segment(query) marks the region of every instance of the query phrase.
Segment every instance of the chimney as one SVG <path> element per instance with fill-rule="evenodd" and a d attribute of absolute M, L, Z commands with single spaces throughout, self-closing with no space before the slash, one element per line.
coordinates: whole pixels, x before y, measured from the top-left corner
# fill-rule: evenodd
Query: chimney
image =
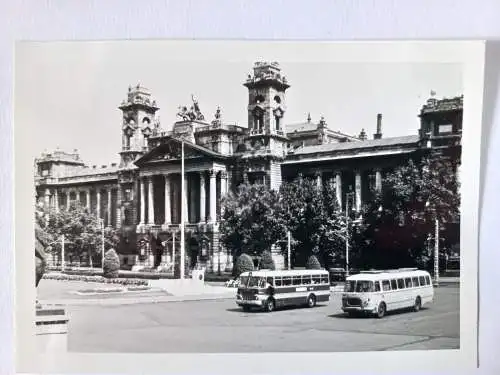
<path fill-rule="evenodd" d="M 378 113 L 380 114 L 377 114 L 377 127 L 376 132 L 374 135 L 374 139 L 381 139 L 382 137 L 382 114 Z"/>

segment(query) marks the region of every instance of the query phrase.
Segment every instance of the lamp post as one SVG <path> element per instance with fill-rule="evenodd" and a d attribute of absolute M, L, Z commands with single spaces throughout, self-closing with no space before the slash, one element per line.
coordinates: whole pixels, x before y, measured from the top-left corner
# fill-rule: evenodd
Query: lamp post
<path fill-rule="evenodd" d="M 434 217 L 434 232 L 435 230 L 434 239 L 434 283 L 436 286 L 439 285 L 439 221 L 436 209 L 428 200 L 426 203 L 426 207 L 430 207 Z"/>
<path fill-rule="evenodd" d="M 104 219 L 99 219 L 101 230 L 101 268 L 104 269 L 105 246 L 104 243 Z"/>
<path fill-rule="evenodd" d="M 353 199 L 355 193 L 351 192 L 350 193 L 346 193 L 346 198 L 345 219 L 345 235 L 346 257 L 346 262 L 345 271 L 346 277 L 349 276 L 349 237 L 350 239 L 349 230 L 349 199 Z"/>

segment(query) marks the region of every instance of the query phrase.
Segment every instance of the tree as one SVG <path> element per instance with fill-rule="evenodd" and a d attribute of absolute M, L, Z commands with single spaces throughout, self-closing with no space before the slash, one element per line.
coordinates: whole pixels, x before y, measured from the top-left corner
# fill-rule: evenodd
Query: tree
<path fill-rule="evenodd" d="M 242 274 L 240 273 L 246 272 L 253 271 L 254 267 L 252 257 L 245 253 L 241 253 L 243 254 L 239 255 L 236 261 L 235 270 L 235 276 L 237 277 Z"/>
<path fill-rule="evenodd" d="M 331 264 L 339 260 L 344 250 L 340 250 L 345 242 L 345 220 L 336 202 L 334 185 L 331 181 L 319 188 L 316 181 L 300 177 L 294 181 L 282 184 L 280 191 L 281 201 L 281 214 L 294 239 L 293 255 L 296 265 L 305 264 L 308 257 L 313 254 L 325 264 Z"/>
<path fill-rule="evenodd" d="M 43 208 L 43 218 L 38 220 L 42 234 L 46 239 L 46 243 L 51 244 L 49 251 L 55 254 L 61 254 L 61 236 L 64 235 L 65 239 L 65 253 L 70 258 L 76 258 L 78 259 L 91 257 L 92 264 L 101 264 L 102 235 L 100 222 L 95 215 L 91 214 L 83 207 L 77 203 L 71 204 L 68 210 L 62 209 L 58 211 L 51 209 Z M 105 248 L 116 247 L 119 241 L 118 232 L 113 228 L 104 228 L 104 236 Z"/>
<path fill-rule="evenodd" d="M 243 253 L 253 256 L 258 256 L 265 250 L 269 251 L 272 245 L 281 239 L 285 237 L 285 227 L 279 215 L 279 196 L 277 192 L 264 185 L 241 185 L 236 194 L 231 193 L 227 195 L 223 201 L 223 215 L 220 227 L 221 241 L 232 253 L 236 257 Z"/>
<path fill-rule="evenodd" d="M 359 264 L 366 267 L 381 268 L 390 268 L 408 266 L 415 266 L 428 269 L 431 258 L 428 248 L 430 244 L 428 240 L 429 234 L 433 232 L 434 220 L 435 216 L 442 222 L 451 222 L 459 220 L 459 205 L 458 182 L 454 173 L 455 169 L 451 160 L 433 155 L 428 155 L 419 160 L 410 159 L 407 163 L 396 168 L 385 176 L 383 183 L 383 191 L 371 202 L 366 205 L 363 210 L 363 221 L 360 232 L 356 240 L 356 246 L 362 254 L 359 259 Z"/>
<path fill-rule="evenodd" d="M 308 258 L 306 266 L 307 269 L 316 270 L 321 269 L 321 265 L 316 256 L 312 255 Z"/>
<path fill-rule="evenodd" d="M 262 255 L 259 266 L 260 266 L 260 269 L 264 269 L 275 270 L 275 265 L 271 252 L 266 250 L 266 251 L 263 252 Z"/>
<path fill-rule="evenodd" d="M 119 274 L 120 265 L 120 261 L 118 256 L 115 250 L 113 249 L 109 249 L 105 254 L 103 265 L 103 276 L 107 278 L 117 278 Z"/>

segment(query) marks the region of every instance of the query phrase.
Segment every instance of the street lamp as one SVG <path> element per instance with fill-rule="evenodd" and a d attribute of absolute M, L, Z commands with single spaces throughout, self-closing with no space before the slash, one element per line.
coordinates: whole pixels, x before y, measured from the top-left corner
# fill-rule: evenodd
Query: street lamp
<path fill-rule="evenodd" d="M 104 219 L 100 218 L 99 221 L 101 229 L 101 267 L 104 271 L 104 259 L 105 253 L 104 255 L 105 250 L 104 239 Z"/>
<path fill-rule="evenodd" d="M 346 262 L 345 271 L 346 277 L 349 276 L 349 223 L 349 199 L 353 199 L 354 198 L 354 194 L 355 193 L 351 192 L 350 193 L 346 193 L 346 198 L 345 219 L 345 235 L 346 257 Z"/>
<path fill-rule="evenodd" d="M 428 208 L 430 208 L 434 215 L 434 225 L 435 229 L 434 248 L 434 282 L 436 286 L 439 285 L 439 222 L 437 213 L 435 207 L 431 205 L 431 204 L 428 200 L 425 205 Z"/>

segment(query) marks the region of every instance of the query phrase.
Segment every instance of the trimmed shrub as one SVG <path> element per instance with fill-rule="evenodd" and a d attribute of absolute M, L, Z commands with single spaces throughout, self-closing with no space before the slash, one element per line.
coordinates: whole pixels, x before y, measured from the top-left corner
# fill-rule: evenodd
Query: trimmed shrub
<path fill-rule="evenodd" d="M 308 259 L 306 266 L 306 269 L 318 270 L 322 268 L 320 263 L 315 255 L 311 255 Z"/>
<path fill-rule="evenodd" d="M 121 279 L 108 279 L 101 276 L 69 275 L 71 274 L 55 273 L 49 273 L 43 275 L 43 279 L 65 281 L 74 281 L 91 282 L 111 284 L 130 285 L 134 285 L 145 286 L 149 285 L 147 280 L 134 279 L 130 278 Z"/>
<path fill-rule="evenodd" d="M 109 249 L 105 254 L 103 265 L 103 276 L 106 278 L 116 278 L 119 276 L 120 262 L 119 258 L 115 250 L 113 249 Z"/>
<path fill-rule="evenodd" d="M 262 254 L 260 262 L 260 269 L 264 269 L 275 270 L 275 265 L 271 252 L 267 251 L 264 251 Z"/>
<path fill-rule="evenodd" d="M 254 270 L 254 266 L 252 258 L 247 254 L 243 252 L 237 259 L 235 267 L 236 271 L 236 276 L 238 277 L 241 273 L 246 272 L 252 271 Z"/>

